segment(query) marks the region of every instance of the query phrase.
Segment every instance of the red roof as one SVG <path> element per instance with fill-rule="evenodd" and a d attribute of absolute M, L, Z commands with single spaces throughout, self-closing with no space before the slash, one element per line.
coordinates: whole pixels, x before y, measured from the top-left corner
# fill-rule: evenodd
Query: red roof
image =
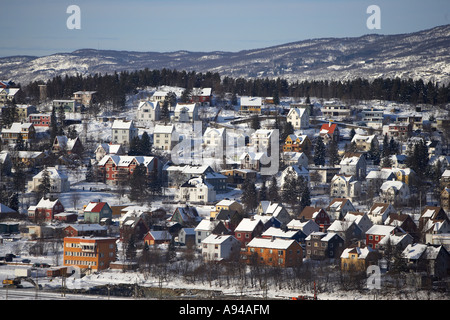
<path fill-rule="evenodd" d="M 90 202 L 86 208 L 85 211 L 94 212 L 100 212 L 106 204 L 106 202 Z"/>
<path fill-rule="evenodd" d="M 321 127 L 321 131 L 320 129 L 321 133 L 322 131 L 323 130 L 328 132 L 328 134 L 333 134 L 336 128 L 337 128 L 337 124 L 333 123 L 333 124 L 328 123 L 324 123 Z"/>

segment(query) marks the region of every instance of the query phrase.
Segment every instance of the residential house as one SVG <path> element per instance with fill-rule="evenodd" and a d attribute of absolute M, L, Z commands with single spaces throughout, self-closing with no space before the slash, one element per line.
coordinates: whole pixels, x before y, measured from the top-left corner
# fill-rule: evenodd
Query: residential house
<path fill-rule="evenodd" d="M 329 122 L 327 123 L 322 124 L 319 134 L 322 138 L 325 144 L 327 144 L 332 140 L 336 141 L 337 143 L 340 139 L 340 132 L 338 127 L 336 123 Z"/>
<path fill-rule="evenodd" d="M 373 170 L 369 171 L 365 179 L 366 180 L 366 184 L 367 190 L 369 190 L 374 193 L 375 193 L 379 191 L 382 184 L 387 181 L 391 181 L 396 179 L 396 176 L 392 169 L 388 168 L 383 168 L 380 170 Z"/>
<path fill-rule="evenodd" d="M 142 241 L 144 237 L 150 229 L 144 219 L 142 215 L 136 214 L 130 214 L 125 217 L 121 222 L 120 227 L 120 238 L 123 243 L 128 243 L 131 238 L 134 238 L 135 241 Z"/>
<path fill-rule="evenodd" d="M 406 183 L 399 181 L 385 181 L 380 188 L 380 195 L 383 200 L 390 203 L 394 205 L 403 205 L 407 204 L 410 196 L 410 192 L 409 187 Z"/>
<path fill-rule="evenodd" d="M 303 242 L 305 238 L 313 232 L 317 232 L 321 230 L 318 224 L 313 220 L 308 220 L 292 219 L 286 226 L 287 230 L 292 230 L 301 231 L 305 236 L 299 240 Z"/>
<path fill-rule="evenodd" d="M 108 233 L 108 228 L 104 226 L 102 226 L 98 224 L 88 224 L 84 223 L 82 224 L 71 224 L 67 226 L 63 229 L 65 237 L 79 237 L 83 236 L 87 237 L 91 236 L 96 237 L 106 237 Z"/>
<path fill-rule="evenodd" d="M 379 256 L 375 250 L 370 247 L 351 246 L 343 250 L 343 251 L 340 257 L 341 261 L 341 271 L 347 271 L 366 272 L 367 268 L 371 265 L 377 265 L 378 260 Z"/>
<path fill-rule="evenodd" d="M 357 150 L 361 152 L 368 152 L 372 147 L 372 143 L 375 149 L 379 149 L 379 142 L 377 136 L 378 135 L 365 135 L 356 133 L 353 137 L 351 141 L 351 143 L 355 143 Z"/>
<path fill-rule="evenodd" d="M 159 102 L 146 101 L 142 101 L 138 104 L 137 113 L 137 122 L 141 123 L 142 124 L 150 124 L 156 121 L 160 121 L 160 106 Z"/>
<path fill-rule="evenodd" d="M 267 215 L 275 217 L 278 220 L 284 225 L 288 223 L 293 219 L 287 210 L 281 203 L 277 203 L 269 201 L 260 201 L 260 202 L 257 209 L 257 214 L 260 215 Z"/>
<path fill-rule="evenodd" d="M 105 179 L 107 184 L 113 185 L 117 185 L 121 182 L 127 180 L 129 176 L 131 176 L 135 168 L 141 164 L 145 166 L 147 174 L 150 176 L 156 173 L 156 177 L 160 177 L 161 173 L 161 164 L 158 158 L 150 156 L 133 156 L 111 155 L 106 155 L 100 160 L 98 164 L 98 168 L 105 174 Z"/>
<path fill-rule="evenodd" d="M 261 234 L 261 238 L 272 239 L 279 239 L 294 240 L 300 243 L 302 239 L 303 233 L 301 230 L 295 230 L 283 229 L 274 227 L 270 227 Z"/>
<path fill-rule="evenodd" d="M 178 222 L 180 225 L 190 227 L 196 226 L 200 221 L 201 219 L 196 208 L 193 206 L 185 206 L 183 207 L 177 207 L 170 218 L 169 221 L 174 222 Z"/>
<path fill-rule="evenodd" d="M 240 112 L 245 113 L 256 114 L 260 114 L 264 104 L 264 102 L 263 98 L 259 97 L 241 97 L 240 100 Z"/>
<path fill-rule="evenodd" d="M 112 144 L 120 144 L 126 147 L 128 147 L 133 139 L 138 136 L 138 130 L 135 126 L 133 120 L 128 121 L 124 120 L 114 120 L 113 124 L 111 128 L 112 132 L 111 137 L 112 135 Z"/>
<path fill-rule="evenodd" d="M 13 144 L 17 143 L 20 135 L 25 145 L 30 145 L 36 137 L 36 132 L 33 124 L 29 123 L 19 123 L 15 122 L 8 128 L 2 128 L 1 133 L 2 143 L 9 144 Z"/>
<path fill-rule="evenodd" d="M 229 230 L 227 229 L 222 221 L 209 218 L 211 219 L 205 219 L 201 220 L 195 228 L 195 242 L 198 249 L 201 249 L 201 242 L 210 235 L 213 234 L 219 235 L 222 234 L 229 234 Z"/>
<path fill-rule="evenodd" d="M 193 177 L 181 185 L 178 190 L 176 197 L 179 201 L 184 202 L 196 203 L 201 204 L 205 204 L 213 202 L 216 200 L 216 192 L 213 186 L 207 182 L 201 177 Z"/>
<path fill-rule="evenodd" d="M 240 251 L 240 242 L 232 235 L 219 235 L 211 234 L 203 240 L 202 243 L 202 256 L 205 261 L 219 261 L 238 260 Z"/>
<path fill-rule="evenodd" d="M 379 242 L 385 237 L 390 235 L 394 235 L 399 232 L 405 234 L 405 233 L 401 228 L 393 226 L 374 224 L 370 229 L 366 231 L 366 245 L 370 247 L 378 250 L 380 246 L 379 247 Z"/>
<path fill-rule="evenodd" d="M 197 103 L 202 106 L 211 106 L 213 102 L 212 88 L 194 88 L 191 90 L 190 97 L 190 102 L 193 103 Z"/>
<path fill-rule="evenodd" d="M 18 104 L 20 105 L 16 105 L 17 114 L 17 118 L 18 122 L 28 122 L 29 118 L 29 115 L 37 112 L 37 108 L 35 106 L 31 105 L 23 104 Z"/>
<path fill-rule="evenodd" d="M 371 221 L 375 224 L 384 224 L 385 221 L 390 214 L 395 212 L 394 208 L 391 204 L 387 203 L 381 203 L 375 202 L 371 207 L 367 215 Z"/>
<path fill-rule="evenodd" d="M 73 95 L 72 99 L 76 101 L 78 103 L 86 107 L 90 106 L 95 102 L 95 98 L 97 91 L 76 91 L 78 92 L 74 92 Z"/>
<path fill-rule="evenodd" d="M 235 210 L 232 210 L 222 209 L 215 217 L 214 219 L 222 222 L 226 228 L 230 231 L 230 233 L 234 234 L 234 231 L 237 226 L 241 221 L 243 217 L 243 214 Z"/>
<path fill-rule="evenodd" d="M 309 127 L 309 112 L 304 108 L 290 108 L 288 113 L 286 117 L 286 121 L 291 124 L 295 131 L 296 130 L 305 129 Z"/>
<path fill-rule="evenodd" d="M 283 163 L 288 166 L 293 165 L 299 166 L 303 167 L 308 168 L 309 162 L 308 157 L 302 152 L 284 152 L 280 154 L 280 158 Z"/>
<path fill-rule="evenodd" d="M 334 233 L 328 233 L 318 231 L 320 232 L 313 232 L 305 239 L 306 243 L 306 258 L 309 259 L 319 260 L 328 258 L 333 259 L 340 257 L 344 249 L 344 240 L 338 234 Z"/>
<path fill-rule="evenodd" d="M 253 217 L 251 218 L 243 218 L 237 226 L 234 231 L 234 235 L 236 239 L 240 241 L 242 248 L 245 248 L 252 239 L 261 235 L 265 228 L 262 221 Z"/>
<path fill-rule="evenodd" d="M 375 129 L 382 129 L 384 117 L 384 110 L 382 109 L 377 109 L 373 107 L 369 109 L 365 109 L 361 111 L 361 120 L 367 124 L 367 126 L 371 127 Z"/>
<path fill-rule="evenodd" d="M 417 243 L 408 245 L 403 251 L 402 255 L 406 262 L 408 268 L 415 272 L 425 272 L 429 275 L 441 279 L 447 277 L 450 271 L 450 255 L 444 246 L 436 246 Z"/>
<path fill-rule="evenodd" d="M 450 220 L 445 210 L 441 207 L 430 206 L 426 206 L 422 211 L 419 220 L 418 231 L 420 235 L 421 240 L 427 243 L 430 243 L 433 235 L 446 233 L 450 233 Z"/>
<path fill-rule="evenodd" d="M 75 223 L 78 219 L 78 213 L 74 212 L 62 212 L 54 215 L 54 220 L 59 221 L 63 223 Z"/>
<path fill-rule="evenodd" d="M 347 198 L 351 200 L 358 199 L 361 195 L 361 182 L 359 181 L 352 175 L 336 174 L 332 179 L 330 183 L 330 196 L 333 197 Z"/>
<path fill-rule="evenodd" d="M 64 212 L 64 207 L 59 199 L 55 199 L 47 198 L 43 197 L 35 206 L 30 206 L 27 211 L 29 219 L 34 221 L 45 220 L 49 221 L 54 219 L 54 215 L 59 213 Z"/>
<path fill-rule="evenodd" d="M 185 182 L 190 179 L 196 177 L 203 177 L 204 182 L 208 183 L 213 186 L 216 193 L 221 193 L 226 191 L 227 187 L 226 182 L 227 178 L 223 175 L 214 171 L 209 165 L 193 166 L 189 165 L 181 166 L 168 165 L 163 170 L 164 176 L 163 180 L 166 186 L 170 187 L 168 188 L 178 187 Z"/>
<path fill-rule="evenodd" d="M 407 123 L 401 123 L 397 122 L 395 123 L 391 123 L 387 125 L 383 125 L 382 129 L 383 131 L 382 130 L 383 137 L 386 133 L 389 139 L 392 137 L 398 141 L 405 141 L 411 136 L 412 132 L 412 128 L 411 124 Z"/>
<path fill-rule="evenodd" d="M 355 222 L 357 226 L 361 229 L 363 237 L 365 234 L 373 225 L 373 223 L 370 219 L 366 213 L 352 211 L 354 212 L 347 212 L 347 213 L 344 218 L 344 221 Z"/>
<path fill-rule="evenodd" d="M 344 241 L 344 246 L 347 246 L 359 240 L 365 239 L 363 232 L 359 227 L 354 221 L 338 220 L 334 220 L 332 224 L 328 227 L 327 232 L 330 233 L 335 233 L 339 235 Z"/>
<path fill-rule="evenodd" d="M 413 236 L 410 234 L 405 232 L 400 228 L 399 230 L 388 234 L 380 240 L 376 246 L 379 246 L 376 249 L 382 253 L 385 253 L 389 246 L 392 250 L 396 251 L 400 251 L 406 248 L 406 246 L 414 242 Z"/>
<path fill-rule="evenodd" d="M 348 106 L 337 103 L 325 103 L 322 107 L 321 109 L 322 113 L 325 117 L 336 118 L 346 118 L 351 116 L 351 108 Z"/>
<path fill-rule="evenodd" d="M 158 150 L 165 150 L 170 151 L 178 140 L 174 125 L 157 125 L 154 127 L 153 138 L 153 147 Z"/>
<path fill-rule="evenodd" d="M 64 112 L 69 112 L 73 113 L 80 112 L 82 107 L 81 103 L 80 103 L 75 100 L 52 100 L 52 105 L 56 112 L 57 112 L 62 108 Z"/>
<path fill-rule="evenodd" d="M 29 181 L 28 186 L 29 191 L 38 191 L 41 184 L 44 178 L 45 173 L 48 173 L 50 184 L 50 192 L 58 193 L 62 193 L 70 191 L 70 184 L 67 175 L 57 167 L 47 167 L 34 176 L 33 175 L 32 181 Z"/>
<path fill-rule="evenodd" d="M 224 148 L 226 144 L 226 132 L 224 128 L 215 129 L 217 128 L 208 127 L 205 131 L 203 135 L 203 144 L 206 150 L 210 153 L 211 157 L 222 157 L 224 154 Z"/>
<path fill-rule="evenodd" d="M 302 264 L 303 256 L 303 249 L 297 241 L 293 240 L 274 238 L 269 239 L 263 238 L 253 238 L 248 244 L 245 251 L 241 252 L 241 259 L 249 264 L 260 264 L 279 267 L 294 267 Z"/>
<path fill-rule="evenodd" d="M 257 171 L 249 169 L 243 169 L 235 168 L 237 169 L 233 169 L 221 170 L 220 173 L 226 177 L 226 182 L 229 186 L 234 187 L 240 188 L 244 182 L 245 181 L 256 181 L 257 175 Z"/>
<path fill-rule="evenodd" d="M 256 153 L 260 152 L 264 152 L 267 154 L 271 154 L 272 139 L 274 143 L 279 141 L 277 140 L 279 139 L 275 140 L 274 134 L 275 130 L 271 129 L 259 129 L 257 130 L 251 134 L 250 139 L 250 145 L 253 146 L 254 150 Z"/>
<path fill-rule="evenodd" d="M 51 114 L 49 113 L 32 113 L 34 114 L 30 114 L 28 120 L 29 123 L 33 124 L 34 127 L 50 127 L 51 125 Z"/>
<path fill-rule="evenodd" d="M 169 244 L 172 240 L 172 235 L 166 230 L 151 230 L 147 232 L 143 238 L 146 245 L 150 246 L 164 244 Z"/>
<path fill-rule="evenodd" d="M 326 211 L 329 215 L 331 220 L 343 220 L 347 213 L 347 212 L 356 210 L 350 200 L 345 198 L 334 198 L 326 209 Z"/>
<path fill-rule="evenodd" d="M 0 105 L 3 105 L 7 103 L 8 102 L 13 102 L 16 95 L 19 92 L 20 88 L 6 88 L 0 87 Z"/>
<path fill-rule="evenodd" d="M 103 202 L 99 201 L 98 202 L 92 201 L 84 208 L 83 212 L 84 216 L 84 221 L 87 223 L 98 223 L 103 222 L 107 220 L 111 220 L 112 218 L 112 210 L 108 204 L 107 202 Z"/>
<path fill-rule="evenodd" d="M 286 137 L 286 138 L 283 145 L 283 152 L 299 152 L 308 153 L 308 155 L 313 148 L 311 141 L 307 135 L 301 135 L 291 134 Z"/>
<path fill-rule="evenodd" d="M 80 139 L 78 137 L 74 138 L 69 138 L 66 136 L 56 136 L 53 142 L 52 148 L 51 150 L 52 152 L 57 154 L 65 152 L 69 154 L 81 155 L 83 151 L 83 146 Z"/>
<path fill-rule="evenodd" d="M 183 228 L 179 231 L 178 236 L 178 244 L 184 246 L 188 248 L 194 248 L 195 246 L 195 229 L 193 228 Z"/>
<path fill-rule="evenodd" d="M 390 156 L 391 164 L 392 164 L 392 168 L 404 169 L 406 168 L 406 164 L 407 156 L 404 154 L 395 154 Z"/>
<path fill-rule="evenodd" d="M 94 152 L 96 161 L 99 161 L 107 155 L 127 155 L 120 144 L 104 143 L 100 143 L 102 144 L 99 144 Z"/>
<path fill-rule="evenodd" d="M 319 230 L 323 232 L 325 232 L 330 225 L 331 224 L 329 215 L 327 213 L 323 208 L 307 206 L 302 211 L 298 217 L 298 219 L 303 220 L 313 220 L 318 226 L 319 224 Z"/>
<path fill-rule="evenodd" d="M 174 111 L 174 120 L 175 122 L 184 123 L 192 123 L 199 120 L 198 107 L 199 105 L 196 103 L 177 103 L 177 104 Z"/>
<path fill-rule="evenodd" d="M 362 180 L 366 177 L 366 173 L 367 165 L 365 155 L 362 153 L 350 152 L 346 152 L 340 162 L 340 173 L 346 175 L 350 175 L 354 176 L 358 180 Z"/>
<path fill-rule="evenodd" d="M 117 239 L 112 237 L 65 237 L 64 240 L 64 257 L 63 255 L 64 266 L 74 266 L 78 267 L 82 270 L 100 271 L 109 268 L 110 263 L 116 260 L 116 255 L 117 251 L 116 244 Z"/>
<path fill-rule="evenodd" d="M 264 152 L 245 152 L 239 157 L 240 163 L 240 169 L 248 169 L 258 171 L 269 161 L 266 153 Z"/>
<path fill-rule="evenodd" d="M 303 166 L 291 165 L 282 171 L 281 176 L 281 190 L 283 190 L 288 180 L 286 179 L 298 179 L 302 177 L 305 184 L 305 185 L 309 186 L 310 177 L 309 175 L 309 171 L 304 167 Z"/>
<path fill-rule="evenodd" d="M 450 211 L 450 187 L 444 187 L 441 192 L 440 195 L 440 203 L 443 209 Z"/>
<path fill-rule="evenodd" d="M 411 215 L 398 213 L 391 213 L 384 222 L 385 225 L 389 225 L 399 227 L 403 230 L 411 235 L 414 239 L 416 241 L 419 239 L 418 228 Z"/>
<path fill-rule="evenodd" d="M 242 205 L 238 202 L 233 200 L 225 199 L 223 199 L 216 203 L 213 210 L 209 213 L 211 218 L 216 218 L 217 215 L 223 210 L 233 211 L 237 211 L 238 213 L 243 214 L 243 209 Z"/>

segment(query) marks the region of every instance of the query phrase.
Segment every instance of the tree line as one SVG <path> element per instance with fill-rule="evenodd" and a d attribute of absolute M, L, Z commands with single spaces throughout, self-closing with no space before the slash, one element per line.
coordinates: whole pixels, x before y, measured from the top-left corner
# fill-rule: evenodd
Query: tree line
<path fill-rule="evenodd" d="M 369 100 L 376 99 L 393 101 L 401 103 L 426 104 L 438 105 L 450 103 L 450 84 L 445 85 L 429 81 L 396 78 L 392 79 L 378 78 L 372 81 L 360 78 L 346 81 L 334 80 L 297 81 L 289 83 L 287 80 L 279 78 L 275 79 L 263 78 L 254 79 L 234 78 L 227 76 L 221 77 L 219 73 L 208 72 L 204 73 L 172 70 L 167 69 L 153 70 L 147 68 L 143 70 L 114 72 L 113 74 L 75 75 L 56 76 L 46 82 L 42 81 L 34 81 L 22 87 L 22 92 L 17 98 L 17 103 L 37 103 L 39 99 L 39 85 L 44 83 L 47 87 L 47 98 L 52 99 L 71 98 L 74 92 L 82 90 L 97 91 L 96 101 L 101 104 L 108 102 L 119 108 L 125 104 L 125 97 L 142 87 L 175 86 L 185 88 L 189 90 L 195 87 L 211 87 L 216 95 L 222 96 L 226 93 L 230 93 L 234 96 L 249 96 L 274 97 L 275 103 L 283 96 L 295 97 L 314 97 L 326 99 L 335 98 L 346 100 Z"/>

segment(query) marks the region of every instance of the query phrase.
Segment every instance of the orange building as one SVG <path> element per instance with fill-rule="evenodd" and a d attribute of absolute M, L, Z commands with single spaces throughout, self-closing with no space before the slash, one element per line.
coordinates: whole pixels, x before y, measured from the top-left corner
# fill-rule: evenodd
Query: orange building
<path fill-rule="evenodd" d="M 272 266 L 289 267 L 297 266 L 302 264 L 303 256 L 303 250 L 299 243 L 294 240 L 274 238 L 269 239 L 265 238 L 255 238 L 247 244 L 246 251 L 241 251 L 241 258 L 249 264 L 256 263 Z"/>
<path fill-rule="evenodd" d="M 94 271 L 97 271 L 109 268 L 110 263 L 116 260 L 116 238 L 108 237 L 80 237 L 64 237 L 64 266 L 76 266 L 82 269 L 90 269 Z"/>

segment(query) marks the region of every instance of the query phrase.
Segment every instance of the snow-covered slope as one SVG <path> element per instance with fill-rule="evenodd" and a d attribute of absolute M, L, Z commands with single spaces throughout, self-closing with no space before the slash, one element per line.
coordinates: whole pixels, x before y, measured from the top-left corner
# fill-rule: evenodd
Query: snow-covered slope
<path fill-rule="evenodd" d="M 420 79 L 450 83 L 450 24 L 414 33 L 394 35 L 378 35 L 374 34 L 353 38 L 326 38 L 301 41 L 267 48 L 234 52 L 194 52 L 182 51 L 161 53 L 153 52 L 138 52 L 83 49 L 68 53 L 60 53 L 43 57 L 29 57 L 25 56 L 0 58 L 0 78 L 13 80 L 18 83 L 25 83 L 35 80 L 45 80 L 59 74 L 78 74 L 112 73 L 115 71 L 148 69 L 172 69 L 202 72 L 210 71 L 234 77 L 280 77 L 290 80 L 310 80 L 339 79 L 344 80 L 358 78 L 372 79 L 380 77 Z"/>

